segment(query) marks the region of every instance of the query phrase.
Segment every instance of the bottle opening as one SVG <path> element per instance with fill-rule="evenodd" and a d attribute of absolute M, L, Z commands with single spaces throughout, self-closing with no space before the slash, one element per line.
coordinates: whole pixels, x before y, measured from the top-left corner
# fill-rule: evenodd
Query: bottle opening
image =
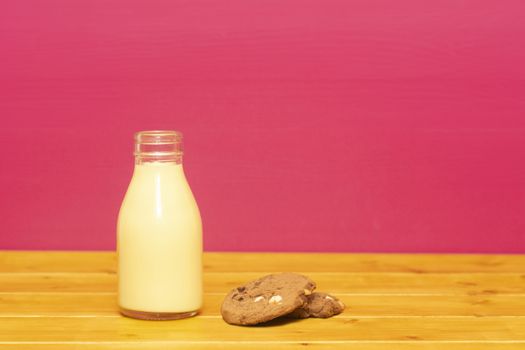
<path fill-rule="evenodd" d="M 134 154 L 136 159 L 136 163 L 153 162 L 172 162 L 181 163 L 183 154 L 182 143 L 182 133 L 171 130 L 154 130 L 150 131 L 140 131 L 135 134 L 135 149 Z"/>

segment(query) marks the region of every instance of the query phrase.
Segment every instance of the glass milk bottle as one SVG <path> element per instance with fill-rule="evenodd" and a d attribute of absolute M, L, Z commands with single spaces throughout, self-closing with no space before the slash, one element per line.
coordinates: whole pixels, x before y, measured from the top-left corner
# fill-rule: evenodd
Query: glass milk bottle
<path fill-rule="evenodd" d="M 121 313 L 126 316 L 143 319 L 160 320 L 178 319 L 192 316 L 197 313 L 202 304 L 202 229 L 199 209 L 185 177 L 182 164 L 182 134 L 175 131 L 142 131 L 135 134 L 135 165 L 133 175 L 119 213 L 117 229 L 118 275 L 118 301 Z"/>

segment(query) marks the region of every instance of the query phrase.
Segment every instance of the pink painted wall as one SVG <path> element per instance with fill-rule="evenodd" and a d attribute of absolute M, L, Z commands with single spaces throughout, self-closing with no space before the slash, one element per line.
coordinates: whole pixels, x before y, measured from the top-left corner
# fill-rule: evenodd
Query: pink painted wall
<path fill-rule="evenodd" d="M 0 144 L 3 158 L 0 173 L 0 249 L 113 249 L 116 215 L 132 171 L 132 132 L 143 129 L 174 128 L 184 132 L 186 139 L 186 171 L 201 207 L 205 226 L 205 249 L 209 250 L 468 252 L 525 252 L 525 1 L 318 0 L 210 1 L 109 0 L 12 0 L 0 2 Z"/>

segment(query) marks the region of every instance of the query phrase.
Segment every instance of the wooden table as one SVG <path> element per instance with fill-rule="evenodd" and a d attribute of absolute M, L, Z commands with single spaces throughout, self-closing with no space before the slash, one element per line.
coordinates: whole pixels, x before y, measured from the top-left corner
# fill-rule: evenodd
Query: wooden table
<path fill-rule="evenodd" d="M 0 349 L 199 349 L 203 348 L 226 349 L 289 349 L 293 348 L 334 349 L 444 349 L 449 350 L 472 349 L 525 349 L 525 256 L 497 255 L 428 255 L 209 253 L 205 254 L 205 302 L 201 315 L 192 319 L 158 322 L 134 320 L 122 317 L 116 312 L 116 268 L 114 252 L 0 252 Z M 295 271 L 307 274 L 317 282 L 318 290 L 331 292 L 342 299 L 348 307 L 342 315 L 329 319 L 311 319 L 274 323 L 264 327 L 237 327 L 224 324 L 219 312 L 221 300 L 229 289 L 263 274 L 278 271 Z"/>

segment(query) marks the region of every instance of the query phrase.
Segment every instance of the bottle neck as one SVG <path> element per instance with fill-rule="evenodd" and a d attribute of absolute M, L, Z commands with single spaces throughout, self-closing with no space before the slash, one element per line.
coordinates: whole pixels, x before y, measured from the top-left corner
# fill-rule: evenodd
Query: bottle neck
<path fill-rule="evenodd" d="M 157 156 L 143 156 L 145 155 L 137 156 L 136 154 L 135 159 L 135 165 L 150 164 L 156 163 L 169 164 L 182 164 L 182 156 L 161 156 L 155 155 Z"/>
<path fill-rule="evenodd" d="M 182 134 L 176 131 L 162 130 L 157 131 L 140 131 L 135 134 L 135 149 L 134 153 L 136 165 L 152 163 L 182 164 L 183 153 L 182 142 Z"/>

